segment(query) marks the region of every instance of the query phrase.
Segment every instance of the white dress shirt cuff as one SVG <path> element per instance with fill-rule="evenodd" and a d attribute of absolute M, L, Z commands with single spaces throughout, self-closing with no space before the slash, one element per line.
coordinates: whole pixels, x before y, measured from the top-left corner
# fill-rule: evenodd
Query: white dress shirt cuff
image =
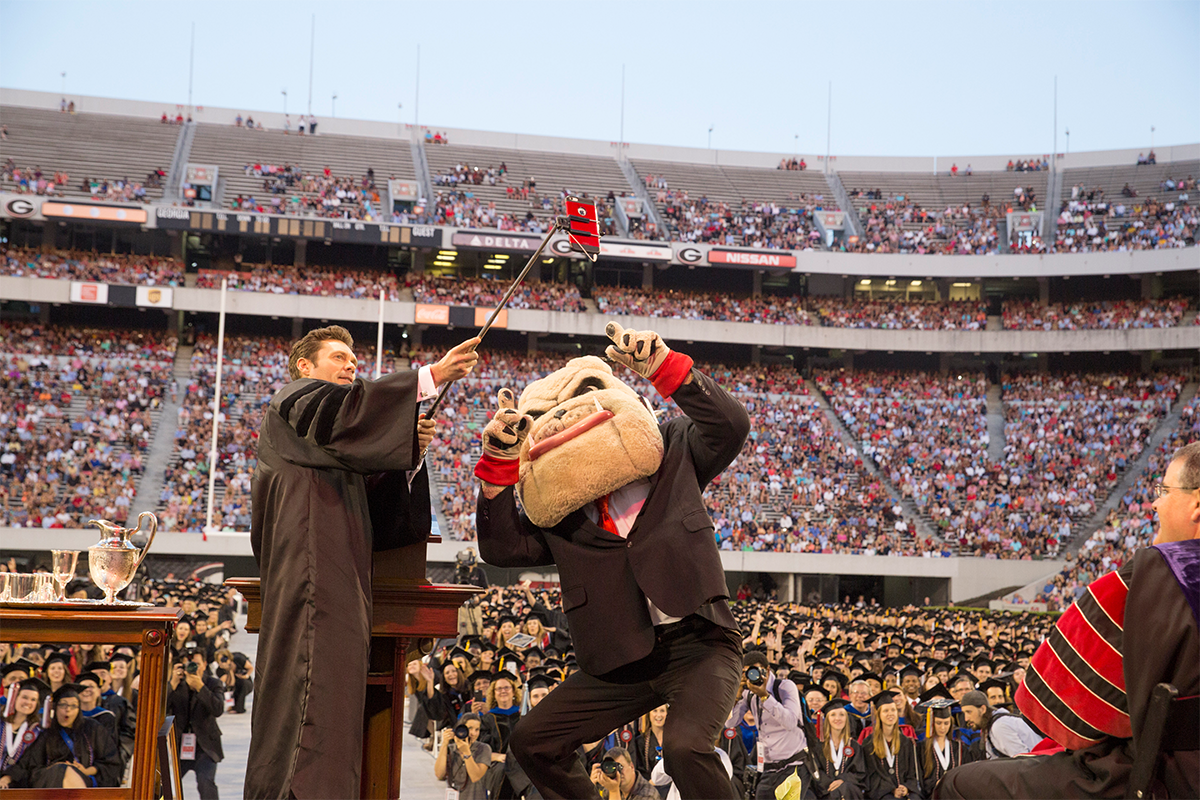
<path fill-rule="evenodd" d="M 433 379 L 431 365 L 424 365 L 418 371 L 418 402 L 423 402 L 431 399 L 437 396 L 438 388 Z"/>

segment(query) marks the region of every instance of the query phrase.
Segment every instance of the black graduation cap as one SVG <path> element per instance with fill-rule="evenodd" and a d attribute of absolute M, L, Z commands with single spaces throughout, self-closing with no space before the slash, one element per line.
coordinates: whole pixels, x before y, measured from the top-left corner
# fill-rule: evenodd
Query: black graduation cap
<path fill-rule="evenodd" d="M 114 653 L 110 658 L 110 664 L 113 662 L 133 662 L 137 659 L 133 656 L 125 653 Z"/>
<path fill-rule="evenodd" d="M 948 700 L 954 702 L 953 697 L 945 685 L 938 682 L 936 685 L 922 692 L 919 696 L 919 704 L 923 706 L 938 700 Z"/>
<path fill-rule="evenodd" d="M 882 686 L 884 682 L 882 677 L 874 671 L 867 671 L 858 676 L 858 680 L 868 681 L 873 680 L 877 682 Z"/>
<path fill-rule="evenodd" d="M 47 683 L 37 678 L 32 677 L 18 682 L 18 691 L 35 690 L 39 692 L 39 699 L 48 695 L 51 693 L 51 688 Z"/>
<path fill-rule="evenodd" d="M 849 681 L 848 677 L 844 674 L 836 670 L 828 670 L 822 673 L 821 682 L 823 685 L 826 680 L 831 679 L 835 680 L 841 689 L 845 689 Z"/>
<path fill-rule="evenodd" d="M 516 625 L 520 623 L 517 617 L 511 614 L 504 614 L 499 617 L 498 621 L 498 625 L 502 625 L 506 622 L 510 622 Z"/>
<path fill-rule="evenodd" d="M 981 666 L 986 666 L 994 668 L 994 662 L 985 655 L 981 655 L 972 660 L 972 668 L 978 669 Z"/>
<path fill-rule="evenodd" d="M 539 674 L 532 677 L 527 681 L 526 688 L 530 691 L 540 688 L 552 689 L 558 682 L 555 678 L 549 675 Z"/>
<path fill-rule="evenodd" d="M 100 677 L 100 676 L 93 672 L 87 671 L 82 671 L 75 677 L 74 682 L 77 686 L 80 686 L 84 680 L 90 680 L 94 682 L 98 688 L 102 686 L 103 682 Z"/>
<path fill-rule="evenodd" d="M 447 657 L 447 661 L 452 661 L 457 658 L 461 658 L 470 663 L 472 655 L 460 647 L 454 647 L 449 653 Z"/>
<path fill-rule="evenodd" d="M 823 694 L 827 701 L 832 697 L 831 693 L 822 686 L 814 683 L 807 683 L 801 688 L 800 693 L 802 697 L 807 695 L 811 691 L 817 691 Z"/>
<path fill-rule="evenodd" d="M 38 673 L 38 667 L 32 662 L 25 658 L 21 658 L 0 668 L 0 676 L 7 676 L 14 672 L 21 671 L 26 673 L 27 677 L 35 677 Z"/>
<path fill-rule="evenodd" d="M 840 698 L 835 698 L 826 703 L 819 712 L 826 715 L 831 712 L 836 710 L 843 709 L 850 705 L 850 701 Z"/>
<path fill-rule="evenodd" d="M 911 675 L 920 678 L 922 674 L 921 670 L 911 664 L 901 669 L 899 674 L 902 680 L 905 676 Z"/>
<path fill-rule="evenodd" d="M 487 680 L 490 682 L 495 679 L 495 674 L 491 672 L 483 670 L 477 670 L 470 675 L 470 682 L 473 684 L 480 680 Z"/>
<path fill-rule="evenodd" d="M 927 669 L 931 672 L 935 674 L 942 672 L 948 673 L 952 671 L 951 665 L 944 661 L 935 661 L 928 665 L 927 664 Z"/>
<path fill-rule="evenodd" d="M 523 654 L 526 658 L 531 655 L 534 655 L 540 658 L 545 658 L 545 655 L 541 649 L 536 647 L 531 647 L 526 649 Z"/>
<path fill-rule="evenodd" d="M 97 670 L 111 671 L 111 661 L 91 661 L 86 664 L 83 671 L 94 672 Z"/>
<path fill-rule="evenodd" d="M 885 690 L 868 699 L 872 706 L 878 708 L 893 702 L 899 693 L 892 690 Z"/>
<path fill-rule="evenodd" d="M 1005 680 L 993 677 L 981 682 L 977 688 L 986 695 L 989 688 L 999 688 L 1007 697 L 1010 690 L 1010 684 Z"/>

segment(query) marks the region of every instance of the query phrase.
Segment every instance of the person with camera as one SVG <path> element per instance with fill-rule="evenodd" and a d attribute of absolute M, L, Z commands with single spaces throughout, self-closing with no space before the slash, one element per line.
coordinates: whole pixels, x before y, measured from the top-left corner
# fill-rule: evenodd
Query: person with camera
<path fill-rule="evenodd" d="M 486 744 L 479 741 L 482 720 L 476 712 L 464 713 L 454 728 L 445 730 L 434 766 L 435 777 L 439 780 L 445 780 L 448 787 L 458 792 L 458 800 L 487 800 L 488 794 L 484 779 L 492 760 L 492 749 Z"/>
<path fill-rule="evenodd" d="M 601 762 L 592 766 L 591 779 L 596 786 L 603 800 L 661 800 L 657 789 L 635 769 L 629 752 L 624 747 L 614 747 L 607 750 Z"/>
<path fill-rule="evenodd" d="M 754 796 L 760 800 L 773 800 L 776 787 L 795 772 L 807 787 L 810 780 L 803 754 L 807 746 L 806 732 L 800 727 L 802 710 L 798 689 L 792 680 L 779 679 L 770 671 L 766 655 L 761 651 L 750 651 L 744 655 L 739 699 L 731 712 L 729 725 L 733 725 L 749 710 L 755 720 L 758 734 L 757 753 L 758 784 Z"/>
<path fill-rule="evenodd" d="M 198 792 L 201 800 L 218 800 L 218 790 L 215 781 L 217 765 L 223 758 L 221 731 L 216 720 L 224 711 L 224 688 L 220 681 L 208 673 L 205 650 L 194 643 L 184 649 L 185 657 L 174 659 L 169 676 L 170 689 L 167 700 L 167 715 L 174 715 L 181 777 L 191 770 L 195 771 Z"/>

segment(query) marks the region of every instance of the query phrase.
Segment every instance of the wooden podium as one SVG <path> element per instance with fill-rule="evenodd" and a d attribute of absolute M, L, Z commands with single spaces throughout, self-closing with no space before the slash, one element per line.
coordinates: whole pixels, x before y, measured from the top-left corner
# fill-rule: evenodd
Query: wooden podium
<path fill-rule="evenodd" d="M 141 648 L 141 659 L 135 740 L 130 787 L 121 788 L 57 789 L 7 789 L 2 792 L 4 798 L 67 798 L 152 800 L 157 797 L 157 736 L 165 715 L 166 699 L 165 649 L 173 634 L 174 627 L 182 612 L 181 608 L 152 607 L 116 610 L 102 606 L 44 609 L 24 608 L 15 603 L 0 607 L 0 628 L 4 642 L 21 642 L 130 645 Z"/>
<path fill-rule="evenodd" d="M 425 579 L 426 543 L 422 543 L 374 554 L 373 609 L 370 663 L 365 710 L 360 797 L 372 800 L 395 800 L 400 797 L 401 754 L 405 724 L 403 711 L 407 661 L 423 654 L 418 646 L 421 640 L 452 637 L 458 634 L 458 610 L 465 601 L 482 590 L 474 586 L 434 585 Z M 241 592 L 249 604 L 246 631 L 257 632 L 261 623 L 262 602 L 259 578 L 233 578 L 224 583 Z"/>

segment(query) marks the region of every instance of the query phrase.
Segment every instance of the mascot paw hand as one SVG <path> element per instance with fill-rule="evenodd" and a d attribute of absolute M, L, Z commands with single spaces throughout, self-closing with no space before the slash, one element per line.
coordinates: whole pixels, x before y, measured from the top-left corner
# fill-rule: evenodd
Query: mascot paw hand
<path fill-rule="evenodd" d="M 653 383 L 661 395 L 668 397 L 686 380 L 693 364 L 692 358 L 670 350 L 657 332 L 625 329 L 617 322 L 609 321 L 604 332 L 615 343 L 607 347 L 606 354 L 610 360 L 622 364 Z"/>
<path fill-rule="evenodd" d="M 498 394 L 499 408 L 482 432 L 483 454 L 475 469 L 476 476 L 483 480 L 496 485 L 512 485 L 518 482 L 520 449 L 532 426 L 532 418 L 517 411 L 513 391 L 502 388 Z"/>

